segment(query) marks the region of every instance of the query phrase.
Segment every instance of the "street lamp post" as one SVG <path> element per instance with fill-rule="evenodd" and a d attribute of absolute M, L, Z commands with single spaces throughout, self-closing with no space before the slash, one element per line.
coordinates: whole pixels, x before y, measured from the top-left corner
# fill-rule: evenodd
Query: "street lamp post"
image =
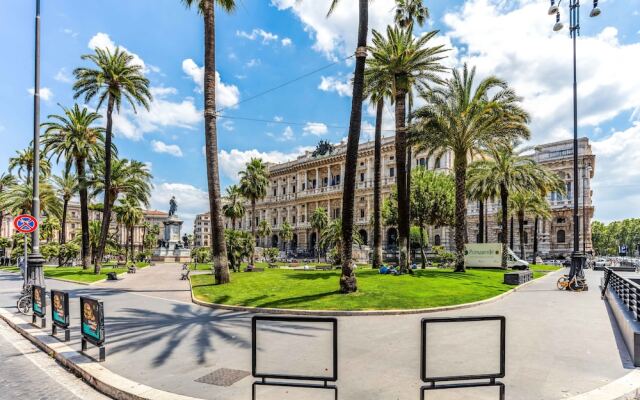
<path fill-rule="evenodd" d="M 39 221 L 40 217 L 39 179 L 40 175 L 40 80 L 40 0 L 36 0 L 35 33 L 35 60 L 34 83 L 34 101 L 33 150 L 34 154 L 33 159 L 33 190 L 32 215 Z M 40 253 L 39 238 L 39 227 L 32 234 L 32 252 L 28 259 L 27 268 L 28 284 L 33 285 L 44 286 L 44 278 L 43 269 L 44 259 Z"/>
<path fill-rule="evenodd" d="M 587 213 L 586 202 L 587 182 L 589 178 L 589 175 L 591 171 L 591 165 L 587 163 L 584 165 L 583 188 L 582 212 L 583 226 L 583 254 L 587 254 L 586 248 L 587 228 L 587 220 L 586 211 Z"/>
<path fill-rule="evenodd" d="M 580 241 L 579 226 L 579 204 L 578 206 L 579 194 L 578 159 L 578 123 L 577 100 L 577 73 L 576 50 L 577 37 L 580 33 L 580 0 L 569 0 L 570 22 L 569 30 L 573 46 L 573 122 L 574 126 L 573 151 L 573 246 L 572 260 L 569 279 L 572 279 L 576 274 L 581 275 L 586 259 L 586 253 L 580 252 L 579 239 Z M 556 16 L 556 22 L 553 28 L 556 32 L 563 29 L 563 25 L 560 19 L 560 12 L 559 8 L 563 0 L 560 0 L 556 4 L 555 0 L 550 0 L 551 4 L 548 13 Z M 593 7 L 590 13 L 591 18 L 600 15 L 601 11 L 598 5 L 598 0 L 593 0 Z M 582 241 L 586 240 L 585 236 Z"/>

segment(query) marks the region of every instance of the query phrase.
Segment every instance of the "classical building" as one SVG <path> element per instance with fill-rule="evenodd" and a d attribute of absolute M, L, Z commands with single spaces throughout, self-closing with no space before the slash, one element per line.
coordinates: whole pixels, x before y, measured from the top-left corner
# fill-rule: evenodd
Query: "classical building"
<path fill-rule="evenodd" d="M 134 246 L 137 251 L 141 250 L 143 246 L 143 237 L 145 233 L 145 223 L 159 226 L 159 239 L 162 235 L 163 228 L 163 222 L 169 217 L 167 212 L 152 210 L 144 210 L 144 222 L 134 227 L 133 238 Z M 66 242 L 73 240 L 76 236 L 81 234 L 80 207 L 79 203 L 74 202 L 70 202 L 68 206 L 66 226 Z M 120 245 L 129 244 L 128 239 L 129 231 L 122 225 L 117 223 L 115 214 L 112 215 L 110 230 L 115 234 L 116 241 Z M 13 226 L 13 216 L 5 215 L 3 219 L 0 231 L 0 237 L 12 237 L 16 232 Z M 93 210 L 89 210 L 89 221 L 102 220 L 102 212 Z M 55 237 L 58 238 L 58 233 L 55 233 Z"/>
<path fill-rule="evenodd" d="M 259 246 L 285 248 L 280 236 L 281 225 L 286 221 L 294 228 L 294 235 L 289 248 L 301 253 L 308 253 L 314 250 L 318 237 L 308 221 L 316 208 L 323 207 L 331 220 L 341 216 L 342 189 L 342 178 L 344 174 L 346 143 L 341 143 L 329 154 L 314 157 L 310 151 L 291 162 L 268 165 L 270 176 L 270 185 L 266 198 L 258 202 L 255 217 L 247 203 L 245 217 L 238 221 L 235 228 L 250 231 L 252 221 L 257 225 L 262 219 L 268 221 L 272 229 L 270 237 L 256 237 Z M 567 187 L 566 195 L 551 193 L 548 198 L 553 211 L 552 219 L 539 223 L 539 251 L 544 254 L 568 254 L 572 251 L 573 230 L 572 213 L 573 199 L 572 140 L 539 145 L 530 156 L 560 175 Z M 373 171 L 374 165 L 373 142 L 360 144 L 356 180 L 355 209 L 355 228 L 360 234 L 365 244 L 369 246 L 372 235 L 370 221 L 373 210 Z M 593 212 L 591 184 L 595 168 L 595 159 L 587 137 L 579 140 L 579 167 L 580 191 L 579 196 L 581 244 L 583 223 L 586 227 L 586 250 L 591 251 L 591 238 L 590 225 Z M 396 180 L 395 149 L 393 137 L 383 138 L 382 149 L 382 198 L 388 197 Z M 422 167 L 443 172 L 452 170 L 452 153 L 446 153 L 439 157 L 429 156 L 424 153 L 416 153 L 411 160 L 412 168 Z M 211 242 L 211 226 L 209 212 L 197 216 L 194 223 L 195 246 L 209 246 Z M 487 236 L 491 242 L 499 241 L 500 235 L 499 216 L 500 202 L 489 201 L 486 208 L 487 216 Z M 453 249 L 453 229 L 449 227 L 430 228 L 428 237 L 430 245 L 441 245 Z M 473 243 L 478 239 L 478 203 L 468 201 L 468 236 Z M 383 247 L 394 248 L 397 244 L 397 229 L 391 225 L 383 228 Z M 533 241 L 533 218 L 528 215 L 525 224 L 525 248 L 528 253 L 532 253 Z M 514 249 L 520 249 L 517 232 L 514 236 Z M 230 219 L 225 219 L 225 228 L 232 228 Z"/>

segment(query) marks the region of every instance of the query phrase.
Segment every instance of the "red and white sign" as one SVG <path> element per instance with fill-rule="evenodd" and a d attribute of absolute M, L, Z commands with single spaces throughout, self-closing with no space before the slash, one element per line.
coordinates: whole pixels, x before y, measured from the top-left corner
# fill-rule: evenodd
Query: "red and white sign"
<path fill-rule="evenodd" d="M 16 230 L 22 233 L 31 233 L 35 231 L 38 226 L 38 222 L 36 218 L 28 214 L 18 215 L 18 216 L 14 218 L 13 224 Z"/>

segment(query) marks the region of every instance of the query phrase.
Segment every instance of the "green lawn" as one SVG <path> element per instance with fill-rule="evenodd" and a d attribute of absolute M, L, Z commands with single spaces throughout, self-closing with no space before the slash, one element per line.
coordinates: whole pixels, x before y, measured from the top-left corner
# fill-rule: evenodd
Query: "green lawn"
<path fill-rule="evenodd" d="M 212 263 L 198 263 L 195 268 L 195 270 L 212 270 Z M 330 264 L 323 262 L 315 262 L 303 263 L 301 262 L 296 265 L 299 266 L 305 265 L 314 266 L 327 266 Z M 269 263 L 265 262 L 255 262 L 255 267 L 268 269 Z M 292 265 L 290 263 L 276 262 L 272 264 L 279 266 L 279 267 Z M 242 263 L 240 268 L 244 270 L 247 267 L 248 263 Z M 194 263 L 189 263 L 190 270 L 194 270 Z"/>
<path fill-rule="evenodd" d="M 45 266 L 44 271 L 45 278 L 54 278 L 68 280 L 83 283 L 91 283 L 106 279 L 107 273 L 112 272 L 119 274 L 127 272 L 127 268 L 112 268 L 111 266 L 103 267 L 100 274 L 97 275 L 93 273 L 93 266 L 86 270 L 84 270 L 80 267 L 63 267 Z M 1 267 L 0 270 L 11 272 L 17 272 L 20 270 L 15 267 Z M 139 269 L 146 268 L 149 264 L 139 262 L 135 264 Z"/>
<path fill-rule="evenodd" d="M 200 300 L 213 303 L 259 307 L 330 310 L 405 309 L 427 308 L 472 302 L 493 297 L 509 290 L 514 287 L 503 284 L 503 270 L 469 270 L 465 273 L 454 273 L 449 270 L 436 269 L 416 270 L 414 275 L 393 276 L 389 275 L 381 275 L 375 270 L 365 268 L 356 270 L 359 290 L 355 294 L 343 295 L 338 292 L 338 282 L 341 271 L 304 271 L 273 269 L 255 273 L 233 273 L 231 284 L 217 286 L 213 284 L 213 275 L 192 275 L 191 280 L 195 296 Z M 534 272 L 535 277 L 543 276 L 544 272 Z"/>

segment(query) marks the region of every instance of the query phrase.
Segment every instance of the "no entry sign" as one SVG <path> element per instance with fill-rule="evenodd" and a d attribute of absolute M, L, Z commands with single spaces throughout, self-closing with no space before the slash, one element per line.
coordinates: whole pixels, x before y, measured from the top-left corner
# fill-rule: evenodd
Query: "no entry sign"
<path fill-rule="evenodd" d="M 31 233 L 35 231 L 38 227 L 38 223 L 36 218 L 28 214 L 18 215 L 18 216 L 14 218 L 13 224 L 16 230 L 22 233 Z"/>

